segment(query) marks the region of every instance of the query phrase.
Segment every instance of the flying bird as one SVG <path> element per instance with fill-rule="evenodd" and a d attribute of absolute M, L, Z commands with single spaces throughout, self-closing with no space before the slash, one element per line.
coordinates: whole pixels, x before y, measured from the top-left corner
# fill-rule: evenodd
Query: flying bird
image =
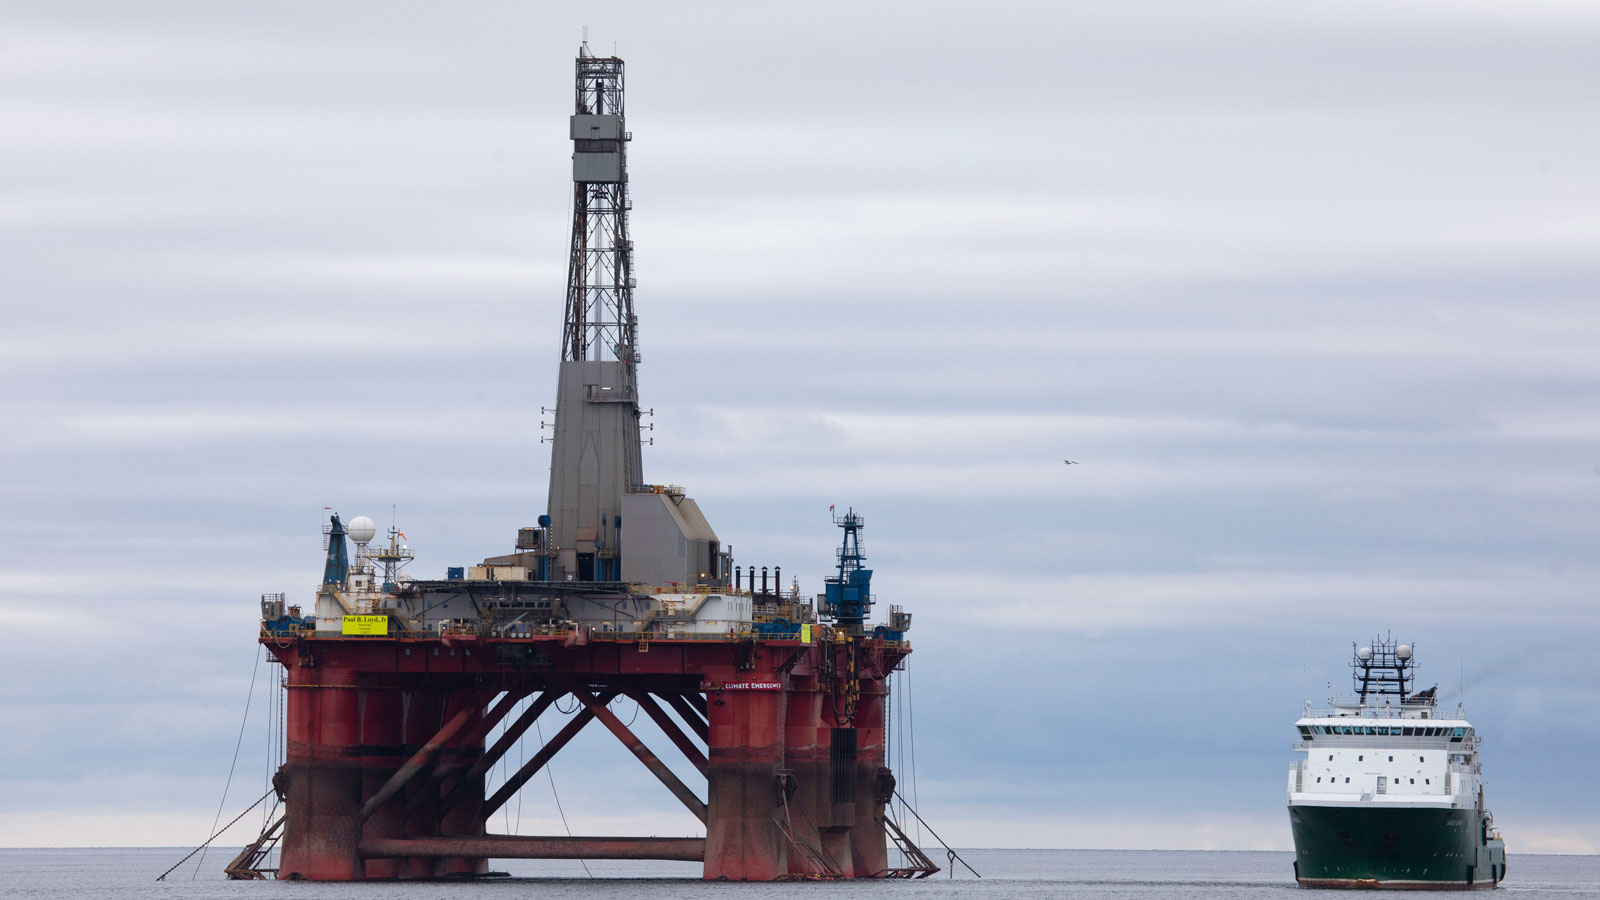
<path fill-rule="evenodd" d="M 1072 460 L 1064 460 L 1064 464 L 1069 465 L 1080 464 L 1076 461 Z"/>

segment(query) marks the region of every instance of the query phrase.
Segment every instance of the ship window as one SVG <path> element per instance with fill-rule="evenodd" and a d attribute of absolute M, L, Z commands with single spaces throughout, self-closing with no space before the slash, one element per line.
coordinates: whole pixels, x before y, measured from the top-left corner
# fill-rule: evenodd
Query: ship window
<path fill-rule="evenodd" d="M 1322 777 L 1319 776 L 1317 779 L 1317 783 L 1321 783 L 1322 781 Z"/>
<path fill-rule="evenodd" d="M 1350 778 L 1349 777 L 1345 777 L 1344 781 L 1345 783 L 1349 783 L 1350 782 Z"/>
<path fill-rule="evenodd" d="M 1431 784 L 1431 779 L 1429 779 L 1425 778 L 1425 785 L 1427 785 Z"/>
<path fill-rule="evenodd" d="M 1328 758 L 1330 762 L 1331 761 L 1332 761 L 1334 757 L 1333 756 L 1331 753 Z"/>
<path fill-rule="evenodd" d="M 1364 761 L 1364 755 L 1358 755 L 1358 761 Z"/>
<path fill-rule="evenodd" d="M 1419 762 L 1425 762 L 1425 757 L 1419 755 Z"/>
<path fill-rule="evenodd" d="M 1310 738 L 1312 734 L 1312 730 L 1310 727 L 1302 726 L 1299 729 L 1299 730 L 1303 737 Z"/>
<path fill-rule="evenodd" d="M 1415 784 L 1415 779 L 1410 777 L 1409 782 L 1409 783 L 1413 785 Z"/>
<path fill-rule="evenodd" d="M 1389 754 L 1388 759 L 1389 763 L 1394 761 L 1394 756 L 1390 755 Z"/>

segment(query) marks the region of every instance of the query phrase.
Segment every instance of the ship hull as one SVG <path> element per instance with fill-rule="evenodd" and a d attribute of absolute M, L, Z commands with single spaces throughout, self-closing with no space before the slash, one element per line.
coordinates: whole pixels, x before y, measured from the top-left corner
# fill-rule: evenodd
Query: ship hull
<path fill-rule="evenodd" d="M 1425 889 L 1452 890 L 1493 887 L 1506 876 L 1503 843 L 1486 837 L 1483 817 L 1474 809 L 1294 805 L 1289 808 L 1296 852 L 1295 871 L 1297 881 L 1302 887 Z"/>

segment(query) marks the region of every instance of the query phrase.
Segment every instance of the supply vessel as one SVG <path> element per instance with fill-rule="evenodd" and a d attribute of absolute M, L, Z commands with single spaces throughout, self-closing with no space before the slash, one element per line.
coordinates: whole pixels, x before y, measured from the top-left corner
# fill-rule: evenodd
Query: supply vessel
<path fill-rule="evenodd" d="M 571 117 L 573 210 L 563 317 L 548 339 L 557 361 L 547 509 L 507 536 L 506 548 L 432 576 L 412 576 L 412 540 L 395 527 L 380 541 L 372 519 L 328 517 L 322 581 L 308 609 L 277 594 L 263 596 L 260 641 L 283 667 L 286 690 L 283 762 L 274 779 L 282 810 L 227 870 L 237 878 L 363 880 L 483 876 L 495 858 L 663 859 L 699 862 L 706 879 L 924 877 L 939 869 L 907 837 L 888 807 L 897 791 L 885 750 L 889 679 L 909 655 L 910 614 L 893 605 L 882 622 L 871 622 L 875 602 L 861 538 L 866 519 L 853 509 L 829 512 L 840 533 L 836 570 L 814 597 L 784 583 L 779 566 L 742 566 L 684 487 L 646 480 L 641 453 L 640 350 L 635 306 L 623 60 L 592 55 L 585 43 L 575 62 L 575 108 Z M 680 837 L 491 834 L 498 810 L 592 721 L 613 734 L 699 825 Z M 489 791 L 485 779 L 558 700 L 577 710 Z M 660 734 L 652 749 L 630 725 L 636 712 Z"/>
<path fill-rule="evenodd" d="M 1295 848 L 1294 876 L 1303 887 L 1438 889 L 1492 888 L 1506 875 L 1505 848 L 1485 804 L 1479 750 L 1482 740 L 1460 707 L 1442 714 L 1437 704 L 1437 686 L 1416 691 L 1414 646 L 1384 638 L 1353 649 L 1351 663 L 1355 695 L 1339 700 L 1329 697 L 1330 709 L 1312 709 L 1310 702 L 1296 725 L 1300 739 L 1292 746 L 1306 757 L 1291 764 L 1288 783 L 1288 804 Z"/>

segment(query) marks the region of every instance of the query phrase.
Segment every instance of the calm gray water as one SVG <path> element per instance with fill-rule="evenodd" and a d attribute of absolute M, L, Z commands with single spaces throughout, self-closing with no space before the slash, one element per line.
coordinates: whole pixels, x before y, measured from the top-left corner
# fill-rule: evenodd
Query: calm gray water
<path fill-rule="evenodd" d="M 591 862 L 592 881 L 576 862 L 502 861 L 496 865 L 514 877 L 470 884 L 448 883 L 322 884 L 226 881 L 219 869 L 234 851 L 214 851 L 194 881 L 192 863 L 158 884 L 154 878 L 184 855 L 188 849 L 102 849 L 0 850 L 0 898 L 180 898 L 202 900 L 362 898 L 366 900 L 504 900 L 508 898 L 745 898 L 944 898 L 966 900 L 1055 897 L 1108 898 L 1309 898 L 1395 897 L 1394 892 L 1304 892 L 1293 885 L 1288 852 L 974 850 L 962 852 L 984 877 L 950 879 L 943 873 L 924 881 L 748 884 L 706 883 L 695 879 L 699 864 Z M 1499 889 L 1506 898 L 1600 898 L 1600 856 L 1511 856 L 1509 880 Z"/>

